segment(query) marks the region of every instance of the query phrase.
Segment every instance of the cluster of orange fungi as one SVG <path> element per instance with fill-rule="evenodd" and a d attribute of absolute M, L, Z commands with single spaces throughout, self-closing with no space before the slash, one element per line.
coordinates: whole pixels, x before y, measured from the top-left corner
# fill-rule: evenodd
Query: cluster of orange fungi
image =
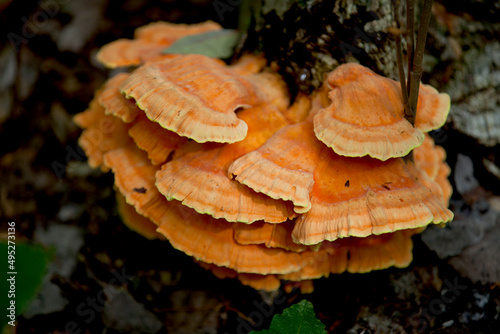
<path fill-rule="evenodd" d="M 232 65 L 201 55 L 166 55 L 161 52 L 180 37 L 222 28 L 213 21 L 190 26 L 158 22 L 139 28 L 133 40 L 118 40 L 103 47 L 96 56 L 107 68 L 134 67 L 131 71 L 126 69 L 108 80 L 96 94 L 88 109 L 75 116 L 75 122 L 84 129 L 79 141 L 88 156 L 89 165 L 114 172 L 120 211 L 126 225 L 148 238 L 166 239 L 177 249 L 193 257 L 197 262 L 220 278 L 237 277 L 243 284 L 269 291 L 280 288 L 280 280 L 292 281 L 288 285 L 299 286 L 303 292 L 312 291 L 312 279 L 343 272 L 362 273 L 391 266 L 406 267 L 412 260 L 412 235 L 420 232 L 429 224 L 444 224 L 454 217 L 447 208 L 451 190 L 447 177 L 451 171 L 445 162 L 445 152 L 425 133 L 444 125 L 450 106 L 449 97 L 426 85 L 421 84 L 415 128 L 405 119 L 399 83 L 378 75 L 361 65 L 350 63 L 339 66 L 326 77 L 322 88 L 310 96 L 299 95 L 291 105 L 287 87 L 280 76 L 267 68 L 263 57 L 246 55 Z M 412 149 L 414 153 L 414 163 L 404 158 Z"/>

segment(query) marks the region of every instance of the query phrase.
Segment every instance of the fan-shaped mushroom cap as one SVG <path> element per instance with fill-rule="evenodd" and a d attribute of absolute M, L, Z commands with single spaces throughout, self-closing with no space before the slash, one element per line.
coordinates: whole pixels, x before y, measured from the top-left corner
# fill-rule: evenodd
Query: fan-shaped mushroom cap
<path fill-rule="evenodd" d="M 118 191 L 116 193 L 116 197 L 118 206 L 118 210 L 123 220 L 124 224 L 128 227 L 133 231 L 141 235 L 150 240 L 155 239 L 165 239 L 164 236 L 156 232 L 157 227 L 152 221 L 145 217 L 137 213 L 137 212 L 133 206 L 126 203 L 125 197 Z"/>
<path fill-rule="evenodd" d="M 133 205 L 137 212 L 151 220 L 154 224 L 158 225 L 159 221 L 155 219 L 157 215 L 164 211 L 163 205 L 165 201 L 159 193 L 154 185 L 155 178 L 154 176 L 159 167 L 152 165 L 145 152 L 139 149 L 134 145 L 132 140 L 128 137 L 128 142 L 125 142 L 123 146 L 106 154 L 104 159 L 105 164 L 111 168 L 115 177 L 115 185 L 125 197 L 128 204 Z"/>
<path fill-rule="evenodd" d="M 97 54 L 97 60 L 109 68 L 121 67 L 139 65 L 142 63 L 155 58 L 160 55 L 163 50 L 179 39 L 186 36 L 222 29 L 220 25 L 214 22 L 209 21 L 199 24 L 175 24 L 164 22 L 160 22 L 152 23 L 135 30 L 135 40 L 122 39 L 112 42 L 102 47 Z"/>
<path fill-rule="evenodd" d="M 134 121 L 138 114 L 143 112 L 135 105 L 135 101 L 127 99 L 120 93 L 120 85 L 131 75 L 128 73 L 120 73 L 107 81 L 104 85 L 101 93 L 98 99 L 100 104 L 105 110 L 106 115 L 113 115 L 121 118 L 123 122 L 128 123 Z"/>
<path fill-rule="evenodd" d="M 149 119 L 159 123 L 163 127 L 180 135 L 188 137 L 198 142 L 226 142 L 231 143 L 243 140 L 247 132 L 247 125 L 235 115 L 235 110 L 241 107 L 245 108 L 257 105 L 262 101 L 262 95 L 252 83 L 244 78 L 233 73 L 221 62 L 202 55 L 188 55 L 169 61 L 147 63 L 136 70 L 122 85 L 122 92 L 129 98 L 134 98 L 138 106 L 145 112 Z"/>
<path fill-rule="evenodd" d="M 383 161 L 367 157 L 353 159 L 337 155 L 333 151 L 323 148 L 318 153 L 322 158 L 318 162 L 314 171 L 314 184 L 310 194 L 312 209 L 298 218 L 293 232 L 294 242 L 309 244 L 315 244 L 324 240 L 333 240 L 349 236 L 363 237 L 373 234 L 379 234 L 420 227 L 432 222 L 436 224 L 451 220 L 453 215 L 443 204 L 439 197 L 432 194 L 429 190 L 416 180 L 417 172 L 412 164 L 400 158 Z"/>
<path fill-rule="evenodd" d="M 125 124 L 117 117 L 110 115 L 106 115 L 103 107 L 98 102 L 100 96 L 102 91 L 98 91 L 93 99 L 90 103 L 89 108 L 85 111 L 74 116 L 74 122 L 84 129 L 78 141 L 88 157 L 88 162 L 91 167 L 96 168 L 100 166 L 102 170 L 106 171 L 107 167 L 102 165 L 104 155 L 108 152 L 122 146 L 124 141 L 128 139 L 127 133 L 129 126 Z"/>
<path fill-rule="evenodd" d="M 443 126 L 445 123 L 450 110 L 450 105 L 451 103 L 449 95 L 445 93 L 440 93 L 433 87 L 429 85 L 420 84 L 419 93 L 415 123 L 415 127 L 421 131 L 426 132 L 437 129 Z"/>
<path fill-rule="evenodd" d="M 154 165 L 160 164 L 166 161 L 169 155 L 176 149 L 183 145 L 188 139 L 184 137 L 181 137 L 174 132 L 162 128 L 158 123 L 152 122 L 143 114 L 140 114 L 129 130 L 129 134 L 134 140 L 137 146 L 147 152 L 149 158 Z"/>
<path fill-rule="evenodd" d="M 293 232 L 294 242 L 309 244 L 315 244 L 324 240 L 333 240 L 349 236 L 361 237 L 376 234 L 393 232 L 398 230 L 415 228 L 427 225 L 432 222 L 436 224 L 451 220 L 453 215 L 443 204 L 439 197 L 432 194 L 429 190 L 416 180 L 417 172 L 411 163 L 407 163 L 401 158 L 382 161 L 367 157 L 354 159 L 340 156 L 332 152 L 328 156 L 328 150 L 323 149 L 321 153 L 323 159 L 319 160 L 314 172 L 314 185 L 310 195 L 312 205 L 311 210 L 298 218 Z"/>
<path fill-rule="evenodd" d="M 260 148 L 245 155 L 233 162 L 228 171 L 229 175 L 233 175 L 237 181 L 257 191 L 265 194 L 275 199 L 289 200 L 293 202 L 295 212 L 300 213 L 307 212 L 310 208 L 309 194 L 314 183 L 313 172 L 319 156 L 313 148 L 322 145 L 314 136 L 303 136 L 304 132 L 312 131 L 312 122 L 304 122 L 294 125 L 290 125 L 280 130 L 274 135 Z"/>
<path fill-rule="evenodd" d="M 227 168 L 237 158 L 259 147 L 280 128 L 288 124 L 283 115 L 274 106 L 263 106 L 245 110 L 240 113 L 240 118 L 248 124 L 249 128 L 248 134 L 244 140 L 233 144 L 227 144 L 190 153 L 166 163 L 156 175 L 157 179 L 156 185 L 159 190 L 168 200 L 175 199 L 200 213 L 205 213 L 217 218 L 223 218 L 229 221 L 249 223 L 259 220 L 275 223 L 282 222 L 295 216 L 291 205 L 283 201 L 274 200 L 247 187 L 227 177 Z"/>
<path fill-rule="evenodd" d="M 348 63 L 340 66 L 328 75 L 326 83 L 331 90 L 329 96 L 332 102 L 329 106 L 319 111 L 314 118 L 314 128 L 317 138 L 330 147 L 339 155 L 354 157 L 359 157 L 367 155 L 382 160 L 404 156 L 421 144 L 424 138 L 422 132 L 414 128 L 405 118 L 399 84 L 392 80 L 378 75 L 363 66 L 353 63 Z"/>

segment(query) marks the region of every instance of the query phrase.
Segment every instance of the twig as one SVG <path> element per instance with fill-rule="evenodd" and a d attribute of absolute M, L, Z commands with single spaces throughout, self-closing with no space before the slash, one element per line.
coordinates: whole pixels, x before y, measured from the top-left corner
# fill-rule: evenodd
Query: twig
<path fill-rule="evenodd" d="M 409 89 L 410 89 L 409 98 L 411 115 L 407 119 L 413 126 L 415 122 L 415 116 L 418 99 L 420 81 L 422 76 L 422 65 L 425 48 L 426 40 L 430 19 L 433 0 L 425 0 L 422 12 L 418 34 L 415 53 L 413 57 L 411 70 L 409 76 L 410 82 Z"/>
<path fill-rule="evenodd" d="M 411 65 L 413 61 L 414 47 L 414 40 L 415 36 L 414 29 L 414 0 L 406 0 L 407 19 L 406 26 L 407 32 L 406 36 L 407 48 L 407 67 L 408 65 L 407 73 L 411 73 Z M 410 78 L 408 75 L 407 88 L 407 94 L 410 95 Z"/>

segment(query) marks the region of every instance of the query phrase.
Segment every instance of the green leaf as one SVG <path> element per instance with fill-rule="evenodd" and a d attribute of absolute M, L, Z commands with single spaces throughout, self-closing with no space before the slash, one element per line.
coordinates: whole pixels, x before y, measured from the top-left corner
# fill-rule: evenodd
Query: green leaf
<path fill-rule="evenodd" d="M 284 310 L 282 314 L 278 314 L 273 317 L 269 330 L 253 331 L 249 334 L 254 334 L 258 333 L 265 334 L 326 334 L 325 325 L 320 320 L 316 318 L 312 303 L 306 300 L 302 300 L 302 301 Z"/>
<path fill-rule="evenodd" d="M 3 240 L 0 243 L 0 257 L 3 263 L 0 266 L 1 308 L 5 312 L 0 320 L 0 329 L 12 320 L 8 316 L 10 313 L 11 301 L 14 301 L 15 317 L 23 313 L 37 294 L 47 270 L 48 265 L 54 253 L 38 245 L 27 244 L 15 241 L 15 248 L 13 242 L 9 245 L 7 241 Z M 8 252 L 15 257 L 14 262 L 8 262 Z"/>
<path fill-rule="evenodd" d="M 226 29 L 221 30 L 211 31 L 205 33 L 186 36 L 176 41 L 169 47 L 162 51 L 163 53 L 170 54 L 200 54 L 215 58 L 228 58 L 232 56 L 234 49 L 240 38 L 240 34 L 236 30 Z"/>

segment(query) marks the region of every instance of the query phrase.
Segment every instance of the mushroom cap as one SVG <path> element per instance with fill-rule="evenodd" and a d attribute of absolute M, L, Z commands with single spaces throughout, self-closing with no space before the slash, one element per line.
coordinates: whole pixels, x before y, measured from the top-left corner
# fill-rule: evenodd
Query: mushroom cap
<path fill-rule="evenodd" d="M 382 160 L 405 156 L 414 148 L 419 146 L 423 140 L 422 132 L 427 132 L 440 127 L 444 124 L 450 109 L 450 99 L 447 94 L 439 92 L 429 85 L 420 84 L 419 95 L 415 123 L 415 128 L 405 119 L 403 102 L 399 82 L 378 75 L 369 69 L 358 64 L 348 63 L 340 66 L 329 74 L 324 86 L 330 89 L 328 95 L 331 101 L 330 105 L 320 110 L 315 114 L 314 121 L 316 136 L 339 155 L 358 157 L 367 155 Z"/>
<path fill-rule="evenodd" d="M 141 113 L 129 130 L 129 135 L 135 142 L 137 146 L 147 152 L 149 158 L 154 165 L 164 163 L 172 152 L 183 145 L 188 139 L 184 137 L 181 137 L 174 132 L 164 129 L 157 123 L 151 121 L 141 112 Z"/>
<path fill-rule="evenodd" d="M 185 36 L 198 34 L 210 31 L 223 29 L 220 25 L 211 21 L 207 21 L 199 24 L 174 24 L 166 22 L 155 22 L 136 29 L 135 33 L 134 40 L 122 39 L 112 42 L 102 47 L 97 54 L 97 60 L 109 68 L 123 67 L 128 66 L 136 66 L 160 56 L 163 50 L 172 44 L 177 40 Z M 167 58 L 171 58 L 170 54 Z"/>
<path fill-rule="evenodd" d="M 307 212 L 310 208 L 309 192 L 311 191 L 314 181 L 312 173 L 319 157 L 311 148 L 322 144 L 313 136 L 306 136 L 302 134 L 308 130 L 312 131 L 312 122 L 304 122 L 287 126 L 281 129 L 259 148 L 245 155 L 233 162 L 228 171 L 237 181 L 274 199 L 280 199 L 293 202 L 295 212 L 300 213 Z"/>
<path fill-rule="evenodd" d="M 331 104 L 317 113 L 314 118 L 314 128 L 317 138 L 330 147 L 339 155 L 354 157 L 359 157 L 367 155 L 382 160 L 405 156 L 414 148 L 420 145 L 423 140 L 423 134 L 405 119 L 399 83 L 376 74 L 367 68 L 355 63 L 348 63 L 340 66 L 328 75 L 326 84 L 330 89 L 329 96 L 331 100 Z"/>
<path fill-rule="evenodd" d="M 147 63 L 136 70 L 122 85 L 122 92 L 129 98 L 134 98 L 140 109 L 144 110 L 149 119 L 159 123 L 162 127 L 199 142 L 226 142 L 231 143 L 243 140 L 247 132 L 247 125 L 235 115 L 235 111 L 239 108 L 247 108 L 259 104 L 262 100 L 262 95 L 252 83 L 246 79 L 233 73 L 221 62 L 202 55 L 186 55 L 172 60 Z"/>
<path fill-rule="evenodd" d="M 84 129 L 78 141 L 79 145 L 83 148 L 88 158 L 89 165 L 94 168 L 101 167 L 102 171 L 107 171 L 107 167 L 103 163 L 103 159 L 105 154 L 110 151 L 120 147 L 127 141 L 128 137 L 127 133 L 129 126 L 125 124 L 117 117 L 110 115 L 105 115 L 105 110 L 98 102 L 102 90 L 96 92 L 94 99 L 90 103 L 89 108 L 83 112 L 74 116 L 74 122 Z"/>
<path fill-rule="evenodd" d="M 284 116 L 273 106 L 261 106 L 242 111 L 238 116 L 250 126 L 245 140 L 231 144 L 219 144 L 212 148 L 205 149 L 186 154 L 163 165 L 161 170 L 156 174 L 157 179 L 156 185 L 160 192 L 169 200 L 175 199 L 200 213 L 208 214 L 216 218 L 223 218 L 229 221 L 249 223 L 259 220 L 275 223 L 282 222 L 295 216 L 291 205 L 283 201 L 277 201 L 255 191 L 227 177 L 227 168 L 236 159 L 260 146 L 279 129 L 288 124 Z"/>
<path fill-rule="evenodd" d="M 146 153 L 133 145 L 133 141 L 129 138 L 127 143 L 123 146 L 107 153 L 104 158 L 104 163 L 113 171 L 115 179 L 115 185 L 124 196 L 127 203 L 133 206 L 139 214 L 143 215 L 157 225 L 160 223 L 154 218 L 166 209 L 162 207 L 165 201 L 163 197 L 159 194 L 154 184 L 155 180 L 154 176 L 159 167 L 152 165 L 148 158 Z"/>
<path fill-rule="evenodd" d="M 434 195 L 417 180 L 418 172 L 412 164 L 400 158 L 383 161 L 367 157 L 353 159 L 341 156 L 324 147 L 316 151 L 320 157 L 314 171 L 314 184 L 310 194 L 312 209 L 298 218 L 292 235 L 295 242 L 310 245 L 326 240 L 330 241 L 350 236 L 364 237 L 373 234 L 391 233 L 398 230 L 418 228 L 433 223 L 437 224 L 451 220 L 453 216 L 452 212 L 446 209 L 439 197 Z"/>
<path fill-rule="evenodd" d="M 157 227 L 152 221 L 145 217 L 139 214 L 132 205 L 127 204 L 124 196 L 117 190 L 116 196 L 118 207 L 118 211 L 122 218 L 125 225 L 133 231 L 141 235 L 150 240 L 157 239 L 165 239 L 162 235 L 156 232 Z"/>
<path fill-rule="evenodd" d="M 128 123 L 134 121 L 138 114 L 143 112 L 135 105 L 135 101 L 127 99 L 120 93 L 120 85 L 131 75 L 128 73 L 120 73 L 106 81 L 102 88 L 102 92 L 99 96 L 98 100 L 100 104 L 105 110 L 106 115 L 113 115 L 119 117 L 123 122 Z"/>

